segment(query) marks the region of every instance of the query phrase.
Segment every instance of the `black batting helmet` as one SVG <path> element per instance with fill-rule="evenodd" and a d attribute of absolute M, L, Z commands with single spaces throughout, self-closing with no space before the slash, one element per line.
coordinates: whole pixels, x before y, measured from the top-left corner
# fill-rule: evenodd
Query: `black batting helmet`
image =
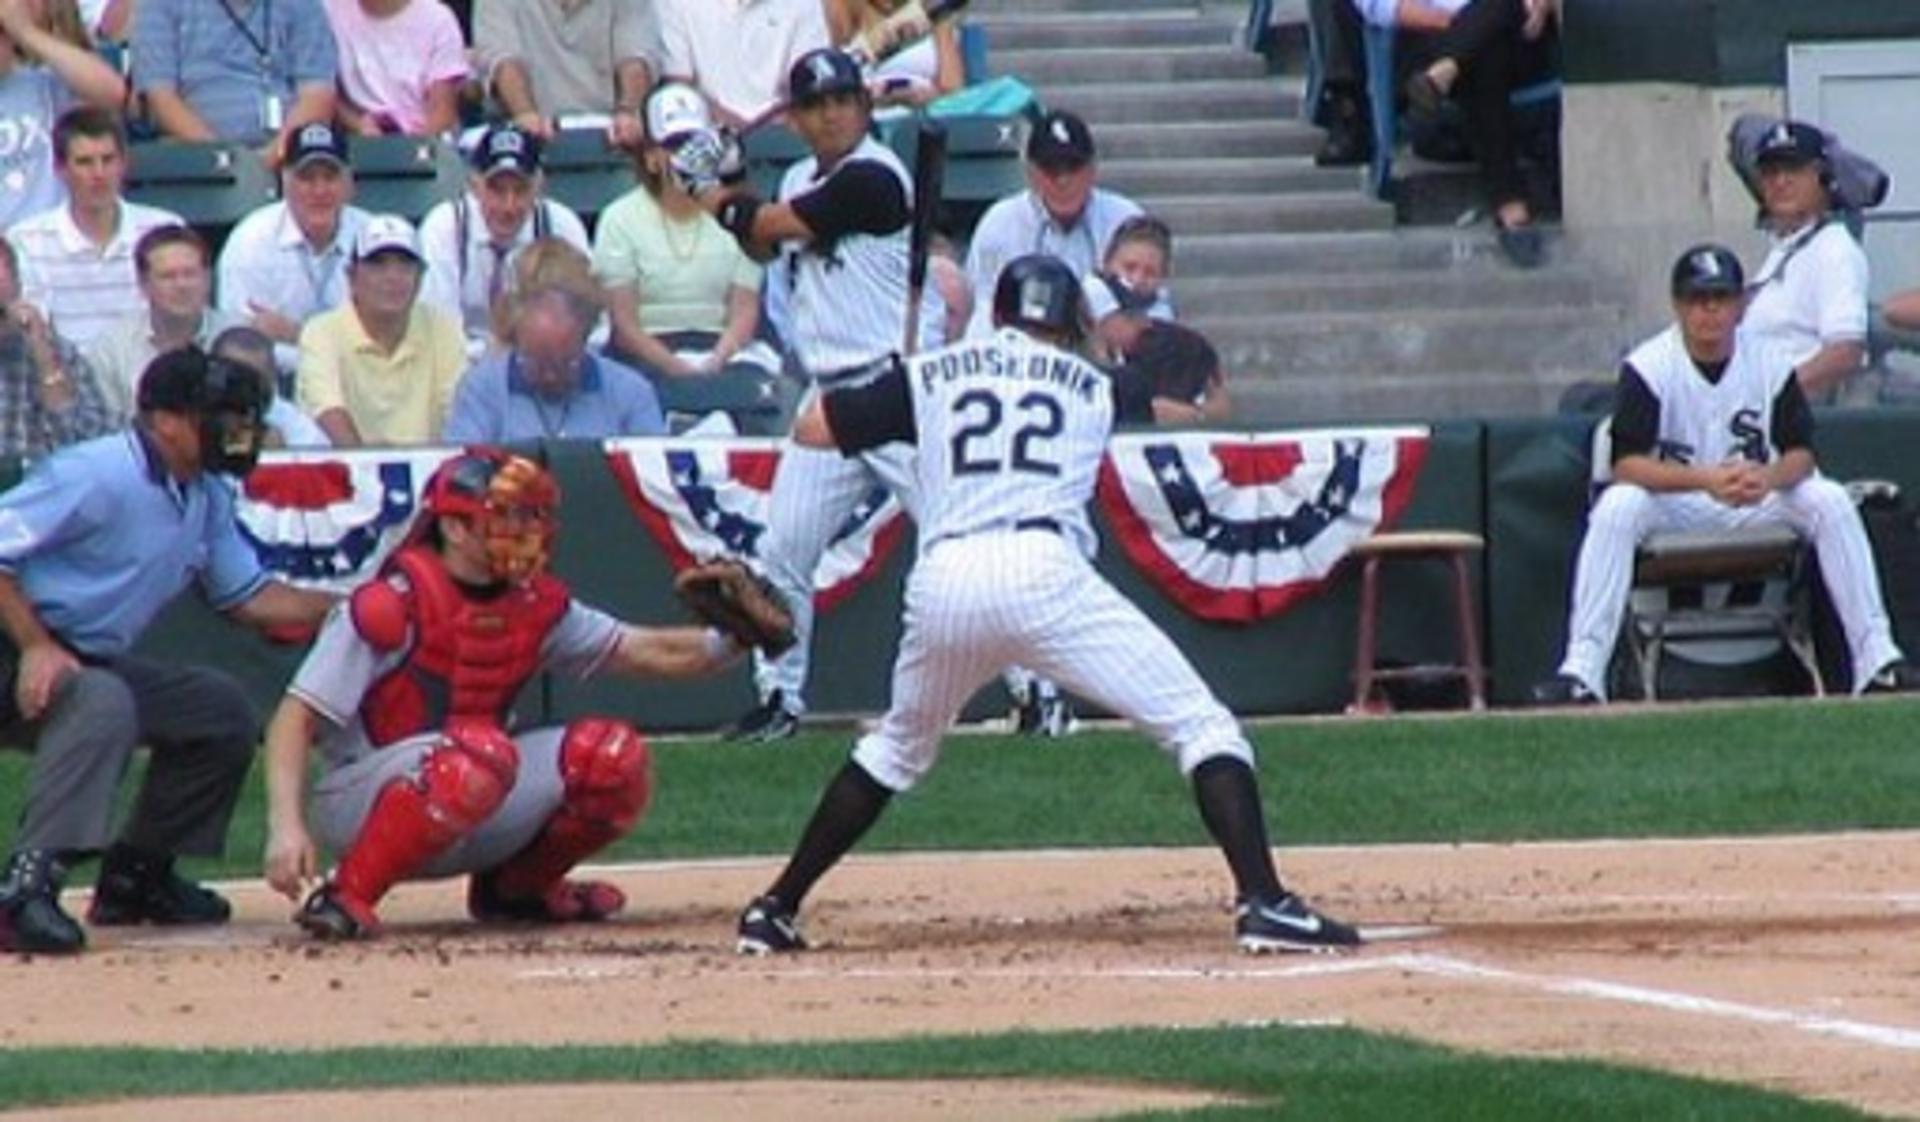
<path fill-rule="evenodd" d="M 997 280 L 994 299 L 994 318 L 996 325 L 1009 325 L 1049 333 L 1077 343 L 1083 334 L 1084 312 L 1080 282 L 1070 267 L 1058 258 L 1043 254 L 1030 254 L 1015 259 L 1004 267 Z"/>
<path fill-rule="evenodd" d="M 1704 243 L 1688 248 L 1675 262 L 1671 276 L 1671 296 L 1679 300 L 1708 295 L 1739 295 L 1744 289 L 1744 273 L 1739 259 L 1731 250 L 1716 244 Z"/>

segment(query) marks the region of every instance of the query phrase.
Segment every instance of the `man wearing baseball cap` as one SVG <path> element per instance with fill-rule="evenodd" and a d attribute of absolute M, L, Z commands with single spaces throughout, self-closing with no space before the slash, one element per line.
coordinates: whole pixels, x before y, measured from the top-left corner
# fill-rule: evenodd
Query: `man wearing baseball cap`
<path fill-rule="evenodd" d="M 350 301 L 314 318 L 301 333 L 297 402 L 316 420 L 336 447 L 421 444 L 436 440 L 450 410 L 454 390 L 468 363 L 457 320 L 417 301 L 426 264 L 416 232 L 404 218 L 392 215 L 370 216 L 356 237 L 348 270 Z"/>
<path fill-rule="evenodd" d="M 1865 362 L 1869 312 L 1870 265 L 1864 250 L 1835 209 L 1831 188 L 1827 138 L 1818 126 L 1782 119 L 1763 135 L 1756 151 L 1762 226 L 1769 237 L 1769 252 L 1752 279 L 1752 294 L 1744 321 L 1745 331 L 1777 342 L 1793 356 L 1809 399 L 1829 404 Z"/>
<path fill-rule="evenodd" d="M 1852 693 L 1908 692 L 1920 684 L 1893 638 L 1865 528 L 1844 487 L 1819 473 L 1814 455 L 1812 414 L 1790 353 L 1741 329 L 1747 287 L 1739 259 L 1725 247 L 1702 243 L 1681 253 L 1670 273 L 1670 290 L 1676 323 L 1631 351 L 1621 369 L 1611 423 L 1611 480 L 1593 506 L 1575 572 L 1566 651 L 1557 674 L 1534 688 L 1539 705 L 1592 705 L 1605 700 L 1610 663 L 1631 586 L 1636 548 L 1654 530 L 1718 530 L 1769 524 L 1788 524 L 1817 550 L 1823 581 L 1844 631 L 1853 670 Z"/>
<path fill-rule="evenodd" d="M 983 215 L 974 232 L 966 264 L 974 292 L 974 312 L 969 335 L 990 334 L 993 290 L 1006 263 L 1025 254 L 1042 253 L 1059 258 L 1082 277 L 1099 266 L 1113 231 L 1128 218 L 1142 213 L 1137 202 L 1097 185 L 1098 165 L 1093 133 L 1085 121 L 1074 113 L 1055 109 L 1042 116 L 1033 126 L 1026 145 L 1027 189 L 995 202 Z"/>
<path fill-rule="evenodd" d="M 355 187 L 346 136 L 331 123 L 313 122 L 291 131 L 284 141 L 281 165 L 281 199 L 256 208 L 235 226 L 221 249 L 216 267 L 215 296 L 218 309 L 255 327 L 274 341 L 276 362 L 285 377 L 298 368 L 300 331 L 311 317 L 339 306 L 347 299 L 347 265 L 354 240 L 368 213 L 352 204 Z"/>
<path fill-rule="evenodd" d="M 558 237 L 588 253 L 590 244 L 584 221 L 571 209 L 546 197 L 542 163 L 543 143 L 537 135 L 510 123 L 487 129 L 471 152 L 468 189 L 458 198 L 438 203 L 425 214 L 420 227 L 421 245 L 427 259 L 437 264 L 425 277 L 421 300 L 460 321 L 469 359 L 477 359 L 500 344 L 492 335 L 492 306 L 507 286 L 513 255 L 538 237 Z"/>

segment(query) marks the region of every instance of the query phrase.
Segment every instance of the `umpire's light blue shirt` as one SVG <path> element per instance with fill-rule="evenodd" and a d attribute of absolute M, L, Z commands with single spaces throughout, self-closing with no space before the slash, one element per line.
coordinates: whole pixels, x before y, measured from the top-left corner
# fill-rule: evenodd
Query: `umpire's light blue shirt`
<path fill-rule="evenodd" d="M 247 601 L 270 579 L 236 525 L 232 484 L 218 476 L 204 475 L 184 485 L 170 476 L 143 430 L 137 428 L 64 448 L 36 464 L 20 484 L 0 495 L 0 569 L 16 579 L 44 625 L 80 655 L 106 659 L 126 653 L 164 607 L 192 581 L 198 579 L 211 606 L 222 611 Z"/>

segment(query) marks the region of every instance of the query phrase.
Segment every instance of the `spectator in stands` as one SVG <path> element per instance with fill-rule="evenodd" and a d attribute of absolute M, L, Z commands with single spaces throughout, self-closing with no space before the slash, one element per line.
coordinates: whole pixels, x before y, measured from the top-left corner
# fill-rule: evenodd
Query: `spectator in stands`
<path fill-rule="evenodd" d="M 140 237 L 156 226 L 182 223 L 181 217 L 166 210 L 125 201 L 121 195 L 127 168 L 127 138 L 121 119 L 111 111 L 83 105 L 67 111 L 55 126 L 53 141 L 57 173 L 67 190 L 67 203 L 18 222 L 8 233 L 17 251 L 25 300 L 39 306 L 59 335 L 84 348 L 107 324 L 144 308 L 134 268 L 133 251 Z"/>
<path fill-rule="evenodd" d="M 603 296 L 587 256 L 568 242 L 548 238 L 530 247 L 515 272 L 526 279 L 505 302 L 510 350 L 485 357 L 462 377 L 442 440 L 461 444 L 656 435 L 667 432 L 658 396 L 645 376 L 631 367 L 592 351 L 588 341 L 603 312 Z"/>
<path fill-rule="evenodd" d="M 786 99 L 785 79 L 791 66 L 809 51 L 830 45 L 830 34 L 822 0 L 764 0 L 751 4 L 718 4 L 708 0 L 658 0 L 662 47 L 661 78 L 689 82 L 705 95 L 717 120 L 737 127 L 777 111 Z"/>
<path fill-rule="evenodd" d="M 825 0 L 831 42 L 845 46 L 859 40 L 876 44 L 875 54 L 886 56 L 869 71 L 869 86 L 877 110 L 892 107 L 918 108 L 965 85 L 965 68 L 959 40 L 959 18 L 944 20 L 932 29 L 932 33 L 888 53 L 897 23 L 889 25 L 895 16 L 913 5 L 913 0 Z"/>
<path fill-rule="evenodd" d="M 355 238 L 368 215 L 351 203 L 355 189 L 345 136 L 331 124 L 317 121 L 289 134 L 281 168 L 282 200 L 264 205 L 243 218 L 230 233 L 219 256 L 215 283 L 219 308 L 243 319 L 276 341 L 276 360 L 283 376 L 283 393 L 291 384 L 286 380 L 299 364 L 298 342 L 302 328 L 311 317 L 341 305 L 347 299 L 347 264 Z"/>
<path fill-rule="evenodd" d="M 1318 104 L 1313 107 L 1313 122 L 1326 130 L 1325 139 L 1313 158 L 1318 166 L 1355 166 L 1367 163 L 1374 156 L 1368 92 L 1366 88 L 1362 22 L 1352 0 L 1308 0 L 1309 29 L 1315 43 L 1315 59 L 1320 69 L 1321 96 Z"/>
<path fill-rule="evenodd" d="M 125 102 L 126 85 L 119 75 L 84 42 L 74 42 L 52 31 L 54 6 L 29 0 L 0 0 L 0 137 L 7 138 L 0 146 L 0 232 L 29 216 L 56 208 L 63 198 L 52 149 L 51 134 L 58 115 L 78 102 L 113 111 Z"/>
<path fill-rule="evenodd" d="M 42 456 L 56 447 L 101 435 L 117 427 L 117 419 L 89 363 L 72 344 L 56 335 L 39 310 L 21 300 L 17 264 L 12 244 L 0 238 L 0 456 L 13 458 Z"/>
<path fill-rule="evenodd" d="M 449 135 L 459 125 L 460 95 L 469 74 L 466 43 L 453 13 L 438 0 L 324 0 L 325 11 L 336 40 L 339 58 L 338 115 L 341 125 L 359 135 L 400 134 L 414 136 Z"/>
<path fill-rule="evenodd" d="M 942 345 L 956 342 L 964 338 L 972 315 L 972 291 L 960 249 L 950 237 L 936 231 L 929 242 L 928 273 L 929 286 L 936 292 L 943 310 L 942 328 L 939 341 Z"/>
<path fill-rule="evenodd" d="M 1120 223 L 1110 239 L 1100 267 L 1084 277 L 1083 288 L 1087 312 L 1094 329 L 1096 343 L 1108 361 L 1120 362 L 1129 356 L 1140 334 L 1153 321 L 1172 321 L 1177 318 L 1168 287 L 1172 264 L 1172 232 L 1165 222 L 1151 215 L 1139 214 Z"/>
<path fill-rule="evenodd" d="M 1405 89 L 1411 113 L 1432 117 L 1457 88 L 1501 250 L 1517 268 L 1535 268 L 1544 263 L 1544 239 L 1535 222 L 1518 156 L 1512 92 L 1552 72 L 1556 36 L 1558 0 L 1353 0 L 1369 23 L 1398 29 L 1415 63 Z"/>
<path fill-rule="evenodd" d="M 1031 130 L 1026 149 L 1028 189 L 997 201 L 988 208 L 975 228 L 966 264 L 974 292 L 974 316 L 968 332 L 973 335 L 990 334 L 994 288 L 1002 267 L 1019 256 L 1041 252 L 1061 259 L 1080 277 L 1089 274 L 1101 263 L 1114 230 L 1125 220 L 1143 212 L 1130 198 L 1097 186 L 1098 168 L 1094 136 L 1085 121 L 1071 112 L 1055 110 L 1044 114 Z"/>
<path fill-rule="evenodd" d="M 188 141 L 231 141 L 264 146 L 270 164 L 284 152 L 287 135 L 307 123 L 334 119 L 338 70 L 336 44 L 324 12 L 317 3 L 264 0 L 136 0 L 130 58 L 136 90 L 144 97 L 148 117 L 162 135 Z"/>
<path fill-rule="evenodd" d="M 1814 403 L 1830 403 L 1865 362 L 1870 271 L 1867 254 L 1834 208 L 1828 177 L 1825 137 L 1818 127 L 1795 121 L 1783 121 L 1765 135 L 1757 152 L 1763 227 L 1769 238 L 1770 250 L 1751 283 L 1743 329 L 1784 346 L 1794 360 L 1803 388 Z"/>
<path fill-rule="evenodd" d="M 1841 485 L 1818 472 L 1812 417 L 1792 355 L 1778 344 L 1740 329 L 1747 294 L 1740 261 L 1725 247 L 1701 244 L 1684 252 L 1671 268 L 1670 288 L 1676 323 L 1631 351 L 1622 365 L 1611 423 L 1611 481 L 1593 505 L 1575 571 L 1565 655 L 1557 674 L 1534 688 L 1536 704 L 1589 705 L 1606 700 L 1608 669 L 1620 631 L 1639 543 L 1656 530 L 1707 530 L 1771 524 L 1787 524 L 1810 540 L 1819 557 L 1822 577 L 1845 635 L 1853 672 L 1853 693 L 1911 692 L 1920 682 L 1893 637 L 1871 548 L 1859 513 Z"/>
<path fill-rule="evenodd" d="M 556 125 L 572 115 L 607 117 L 609 141 L 625 147 L 637 146 L 640 130 L 639 108 L 656 75 L 655 61 L 660 51 L 658 0 L 569 0 L 565 4 L 523 0 L 473 0 L 473 40 L 486 87 L 504 117 L 534 135 L 549 139 Z"/>
<path fill-rule="evenodd" d="M 139 376 L 158 355 L 190 345 L 208 349 L 215 335 L 238 322 L 234 317 L 211 309 L 212 274 L 209 245 L 199 233 L 185 225 L 164 225 L 148 231 L 135 245 L 134 258 L 139 287 L 145 301 L 145 309 L 110 324 L 90 342 L 86 353 L 118 417 L 124 422 L 133 418 Z"/>
<path fill-rule="evenodd" d="M 707 104 L 691 85 L 669 81 L 656 88 L 646 102 L 644 146 L 637 164 L 638 186 L 604 210 L 594 237 L 594 269 L 606 286 L 615 350 L 656 379 L 725 376 L 765 381 L 779 375 L 779 359 L 768 346 L 756 343 L 762 269 L 668 171 L 671 148 L 712 126 Z"/>
<path fill-rule="evenodd" d="M 436 440 L 445 425 L 458 381 L 467 365 L 458 322 L 446 313 L 417 302 L 425 263 L 414 227 L 395 215 L 372 215 L 359 230 L 349 268 L 349 300 L 345 305 L 315 316 L 301 332 L 297 400 L 338 447 L 421 444 Z"/>
<path fill-rule="evenodd" d="M 213 357 L 226 359 L 254 371 L 261 380 L 269 402 L 262 419 L 266 429 L 262 439 L 265 448 L 324 448 L 332 445 L 326 433 L 309 417 L 278 391 L 279 379 L 273 340 L 255 328 L 242 324 L 226 328 L 212 340 L 210 352 Z"/>
<path fill-rule="evenodd" d="M 494 126 L 484 134 L 472 153 L 468 190 L 461 197 L 436 204 L 423 219 L 420 232 L 423 252 L 434 265 L 428 272 L 420 299 L 456 318 L 462 324 L 469 359 L 476 360 L 501 343 L 492 332 L 493 305 L 510 281 L 512 255 L 538 238 L 558 237 L 587 252 L 590 242 L 582 218 L 561 203 L 543 197 L 542 142 L 536 134 L 511 124 Z"/>
<path fill-rule="evenodd" d="M 1139 380 L 1146 385 L 1146 396 L 1151 400 L 1154 423 L 1161 425 L 1218 423 L 1231 417 L 1232 406 L 1216 349 L 1201 333 L 1171 320 L 1150 320 L 1139 333 L 1125 361 L 1112 372 L 1117 381 Z"/>

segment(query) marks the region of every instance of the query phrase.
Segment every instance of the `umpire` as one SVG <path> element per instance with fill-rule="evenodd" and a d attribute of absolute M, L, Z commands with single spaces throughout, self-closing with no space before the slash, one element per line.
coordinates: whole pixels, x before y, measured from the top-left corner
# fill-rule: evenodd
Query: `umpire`
<path fill-rule="evenodd" d="M 215 669 L 135 658 L 130 651 L 155 617 L 189 582 L 197 581 L 211 606 L 255 627 L 312 626 L 325 614 L 333 598 L 272 580 L 236 529 L 233 484 L 215 475 L 245 475 L 259 454 L 265 396 L 261 382 L 251 370 L 189 348 L 164 354 L 148 367 L 140 382 L 133 428 L 68 447 L 37 463 L 22 483 L 0 496 L 0 673 L 11 688 L 0 692 L 0 741 L 35 755 L 17 836 L 0 882 L 0 951 L 70 954 L 84 949 L 85 933 L 58 901 L 69 864 L 105 851 L 88 918 L 95 925 L 222 923 L 231 913 L 227 900 L 173 872 L 176 854 L 217 855 L 260 736 L 260 719 L 238 682 Z M 116 792 L 137 744 L 151 749 L 151 762 L 120 837 L 108 847 Z"/>

